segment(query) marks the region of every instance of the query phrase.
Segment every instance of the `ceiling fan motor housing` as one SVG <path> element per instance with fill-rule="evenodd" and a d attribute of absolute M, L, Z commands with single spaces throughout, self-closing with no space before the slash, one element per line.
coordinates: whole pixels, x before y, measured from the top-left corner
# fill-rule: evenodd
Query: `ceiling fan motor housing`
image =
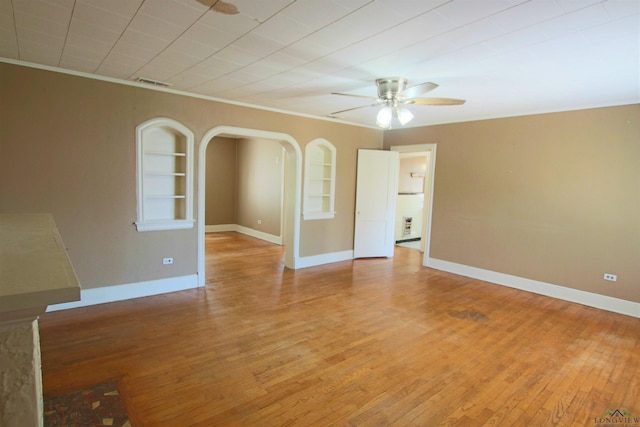
<path fill-rule="evenodd" d="M 386 100 L 392 100 L 396 98 L 398 94 L 402 92 L 406 87 L 407 83 L 407 79 L 398 77 L 392 77 L 390 78 L 384 78 L 376 79 L 376 84 L 378 88 L 378 98 Z"/>

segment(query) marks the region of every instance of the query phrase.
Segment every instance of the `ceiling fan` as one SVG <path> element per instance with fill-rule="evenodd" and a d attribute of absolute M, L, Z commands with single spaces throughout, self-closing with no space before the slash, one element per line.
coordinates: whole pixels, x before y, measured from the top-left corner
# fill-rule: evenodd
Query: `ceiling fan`
<path fill-rule="evenodd" d="M 465 103 L 465 100 L 449 98 L 420 98 L 418 97 L 429 92 L 437 88 L 437 84 L 429 82 L 422 83 L 411 87 L 407 87 L 407 79 L 400 77 L 376 78 L 376 82 L 378 94 L 377 98 L 366 96 L 343 93 L 331 93 L 334 95 L 356 97 L 374 100 L 373 104 L 365 105 L 333 112 L 329 116 L 334 118 L 338 114 L 362 108 L 382 106 L 377 115 L 376 124 L 383 128 L 390 128 L 394 118 L 403 126 L 415 117 L 404 105 L 433 105 L 437 106 L 452 105 L 460 105 Z"/>
<path fill-rule="evenodd" d="M 239 12 L 236 6 L 230 3 L 220 0 L 196 0 L 200 3 L 210 8 L 210 10 L 224 14 L 230 15 L 234 15 L 239 13 Z"/>

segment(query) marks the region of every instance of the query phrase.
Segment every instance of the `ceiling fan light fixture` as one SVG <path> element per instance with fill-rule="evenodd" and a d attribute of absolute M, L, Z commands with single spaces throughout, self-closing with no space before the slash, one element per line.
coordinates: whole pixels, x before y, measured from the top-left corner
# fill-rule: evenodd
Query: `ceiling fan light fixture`
<path fill-rule="evenodd" d="M 380 109 L 377 115 L 376 119 L 376 123 L 379 127 L 384 128 L 390 129 L 392 123 L 395 119 L 402 127 L 414 118 L 414 116 L 412 112 L 405 108 L 399 107 L 397 105 L 391 106 L 387 105 Z"/>
<path fill-rule="evenodd" d="M 376 119 L 376 123 L 379 127 L 383 128 L 387 128 L 390 126 L 394 111 L 391 107 L 385 105 L 378 113 Z"/>
<path fill-rule="evenodd" d="M 413 113 L 407 109 L 405 108 L 400 108 L 396 110 L 396 115 L 400 124 L 404 126 L 406 124 L 411 121 L 414 117 Z"/>
<path fill-rule="evenodd" d="M 406 87 L 407 83 L 407 79 L 399 77 L 392 77 L 390 78 L 384 78 L 376 79 L 376 83 L 378 90 L 378 98 L 386 100 L 391 100 L 395 99 L 397 95 L 403 91 Z"/>
<path fill-rule="evenodd" d="M 413 86 L 407 87 L 408 80 L 400 77 L 376 78 L 376 84 L 378 91 L 378 97 L 374 98 L 367 96 L 335 92 L 331 94 L 363 98 L 374 100 L 373 104 L 358 106 L 337 111 L 328 116 L 333 117 L 338 114 L 369 107 L 382 107 L 378 112 L 376 118 L 376 123 L 379 127 L 389 129 L 396 125 L 403 126 L 410 122 L 414 118 L 414 114 L 403 106 L 408 105 L 429 105 L 433 106 L 460 105 L 464 104 L 466 100 L 449 98 L 427 98 L 419 97 L 437 88 L 437 84 L 430 82 L 426 82 Z"/>

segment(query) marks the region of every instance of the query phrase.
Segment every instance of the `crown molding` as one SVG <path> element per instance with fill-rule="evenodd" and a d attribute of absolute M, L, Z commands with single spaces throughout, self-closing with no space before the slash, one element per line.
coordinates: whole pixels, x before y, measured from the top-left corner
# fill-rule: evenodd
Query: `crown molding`
<path fill-rule="evenodd" d="M 0 63 L 4 63 L 63 74 L 129 86 L 150 90 L 157 91 L 194 98 L 226 104 L 244 107 L 277 113 L 291 115 L 318 120 L 372 129 L 381 130 L 376 126 L 370 126 L 335 118 L 319 116 L 280 109 L 214 97 L 160 86 L 154 86 L 140 82 L 121 79 L 51 66 L 39 64 L 18 60 L 8 58 L 0 57 Z"/>

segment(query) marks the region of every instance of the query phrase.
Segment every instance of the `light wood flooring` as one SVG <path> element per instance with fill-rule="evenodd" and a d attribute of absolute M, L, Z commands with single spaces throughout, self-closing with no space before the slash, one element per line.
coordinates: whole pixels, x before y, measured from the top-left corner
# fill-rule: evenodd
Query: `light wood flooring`
<path fill-rule="evenodd" d="M 207 234 L 207 284 L 205 288 L 45 314 L 40 319 L 44 396 L 56 395 L 117 378 L 134 426 L 497 426 L 595 426 L 594 419 L 613 409 L 622 408 L 640 417 L 640 319 L 620 315 L 421 267 L 419 251 L 397 246 L 394 258 L 349 261 L 294 271 L 283 268 L 283 248 L 235 233 Z"/>

